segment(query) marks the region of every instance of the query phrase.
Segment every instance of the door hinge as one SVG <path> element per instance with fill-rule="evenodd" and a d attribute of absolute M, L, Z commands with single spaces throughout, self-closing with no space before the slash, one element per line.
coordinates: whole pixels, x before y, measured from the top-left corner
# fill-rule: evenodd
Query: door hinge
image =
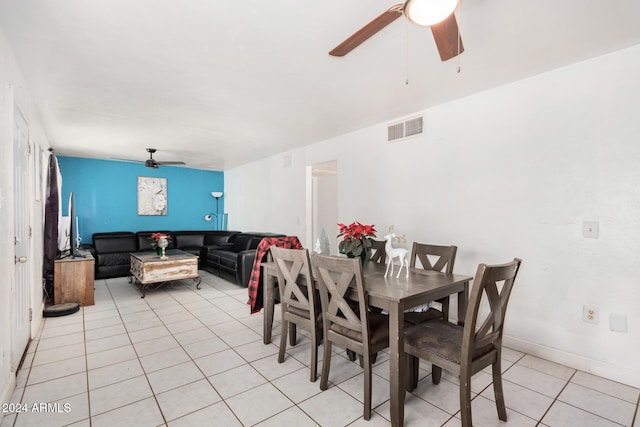
<path fill-rule="evenodd" d="M 33 227 L 29 226 L 29 239 L 33 238 L 32 237 L 32 228 Z"/>
<path fill-rule="evenodd" d="M 31 307 L 29 310 L 29 321 L 32 321 L 33 317 L 33 311 Z"/>

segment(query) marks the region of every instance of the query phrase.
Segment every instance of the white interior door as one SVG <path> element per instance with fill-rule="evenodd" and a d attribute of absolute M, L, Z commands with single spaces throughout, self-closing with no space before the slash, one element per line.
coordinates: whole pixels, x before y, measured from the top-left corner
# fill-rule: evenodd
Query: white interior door
<path fill-rule="evenodd" d="M 29 205 L 28 206 L 29 194 L 28 176 L 29 170 L 29 129 L 26 121 L 19 109 L 14 108 L 14 180 L 15 216 L 14 220 L 15 226 L 15 279 L 12 290 L 11 319 L 11 365 L 12 371 L 16 371 L 30 338 L 30 293 L 28 275 L 28 258 L 30 246 Z"/>

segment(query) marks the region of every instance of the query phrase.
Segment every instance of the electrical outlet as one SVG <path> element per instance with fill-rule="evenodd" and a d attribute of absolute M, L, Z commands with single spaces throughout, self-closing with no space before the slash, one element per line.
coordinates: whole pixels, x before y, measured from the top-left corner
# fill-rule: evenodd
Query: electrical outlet
<path fill-rule="evenodd" d="M 589 323 L 598 324 L 599 322 L 599 309 L 597 306 L 589 305 L 584 305 L 583 308 L 583 321 Z"/>

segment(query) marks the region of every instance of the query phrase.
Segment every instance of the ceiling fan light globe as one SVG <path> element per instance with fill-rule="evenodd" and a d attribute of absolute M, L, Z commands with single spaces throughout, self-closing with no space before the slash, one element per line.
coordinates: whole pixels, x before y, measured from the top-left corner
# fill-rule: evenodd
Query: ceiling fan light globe
<path fill-rule="evenodd" d="M 457 0 L 406 0 L 404 7 L 404 15 L 412 22 L 421 26 L 429 26 L 434 25 L 442 21 L 453 13 L 457 5 Z"/>

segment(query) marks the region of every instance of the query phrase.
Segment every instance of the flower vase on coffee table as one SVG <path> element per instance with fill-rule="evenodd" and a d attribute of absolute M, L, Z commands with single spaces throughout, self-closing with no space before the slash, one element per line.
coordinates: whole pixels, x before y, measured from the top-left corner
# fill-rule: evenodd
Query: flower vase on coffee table
<path fill-rule="evenodd" d="M 169 243 L 167 239 L 165 238 L 160 238 L 158 241 L 158 247 L 161 248 L 162 252 L 161 259 L 166 259 L 168 258 L 165 253 L 165 251 Z"/>

